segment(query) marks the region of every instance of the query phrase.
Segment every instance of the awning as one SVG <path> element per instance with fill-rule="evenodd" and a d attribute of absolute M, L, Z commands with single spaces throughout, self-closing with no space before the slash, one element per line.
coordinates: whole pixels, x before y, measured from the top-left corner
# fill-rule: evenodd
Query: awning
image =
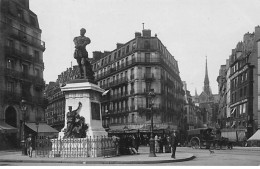
<path fill-rule="evenodd" d="M 0 121 L 0 132 L 3 133 L 16 133 L 18 131 L 17 128 L 13 127 L 14 126 L 9 125 L 6 123 L 2 121 Z"/>
<path fill-rule="evenodd" d="M 36 123 L 25 123 L 25 125 L 34 131 L 40 133 L 58 133 L 59 131 L 53 128 L 45 123 L 39 123 L 38 127 L 38 131 L 37 129 Z"/>
<path fill-rule="evenodd" d="M 254 134 L 254 135 L 250 137 L 247 141 L 249 141 L 260 140 L 260 129 L 258 129 Z"/>

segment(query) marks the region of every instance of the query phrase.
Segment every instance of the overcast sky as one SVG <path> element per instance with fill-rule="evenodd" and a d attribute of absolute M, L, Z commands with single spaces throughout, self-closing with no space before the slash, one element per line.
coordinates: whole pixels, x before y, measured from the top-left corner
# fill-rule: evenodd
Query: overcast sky
<path fill-rule="evenodd" d="M 43 55 L 45 65 L 44 76 L 46 83 L 56 80 L 58 75 L 71 65 L 76 65 L 73 55 L 74 48 L 73 39 L 75 36 L 79 36 L 79 31 L 83 26 L 87 31 L 86 35 L 91 39 L 91 44 L 86 47 L 91 57 L 93 51 L 113 51 L 116 47 L 116 43 L 125 43 L 134 38 L 134 33 L 137 31 L 142 32 L 142 23 L 145 23 L 144 28 L 152 30 L 152 35 L 157 34 L 159 38 L 178 62 L 181 79 L 187 82 L 188 88 L 193 96 L 196 88 L 200 95 L 203 85 L 205 73 L 205 60 L 207 55 L 208 61 L 208 65 L 210 85 L 214 94 L 218 93 L 218 85 L 216 81 L 219 71 L 220 65 L 225 64 L 227 59 L 238 42 L 243 40 L 243 35 L 248 32 L 253 33 L 256 26 L 260 24 L 260 0 L 155 0 L 30 0 L 30 8 L 38 17 L 40 27 L 42 30 L 42 39 L 46 44 L 46 49 Z"/>

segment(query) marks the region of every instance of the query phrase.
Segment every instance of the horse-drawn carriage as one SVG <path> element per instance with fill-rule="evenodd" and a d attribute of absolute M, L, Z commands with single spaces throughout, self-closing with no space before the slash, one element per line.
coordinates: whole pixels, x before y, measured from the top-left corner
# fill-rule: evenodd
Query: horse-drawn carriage
<path fill-rule="evenodd" d="M 222 137 L 221 136 L 221 132 L 220 130 L 216 130 L 213 128 L 198 128 L 196 129 L 188 130 L 188 139 L 189 143 L 192 148 L 204 148 L 208 149 L 212 147 L 214 149 L 218 147 L 221 149 L 224 146 L 228 146 L 229 148 L 229 142 L 228 138 Z"/>

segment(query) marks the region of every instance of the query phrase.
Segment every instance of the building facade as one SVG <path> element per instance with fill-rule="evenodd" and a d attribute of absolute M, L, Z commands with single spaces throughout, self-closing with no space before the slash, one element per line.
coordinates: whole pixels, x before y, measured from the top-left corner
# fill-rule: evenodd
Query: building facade
<path fill-rule="evenodd" d="M 151 125 L 151 112 L 148 108 L 150 107 L 150 98 L 148 98 L 148 93 L 153 89 L 156 95 L 153 105 L 153 118 L 155 127 L 163 129 L 168 128 L 177 130 L 179 125 L 179 120 L 183 111 L 184 99 L 184 92 L 182 88 L 182 82 L 179 74 L 178 63 L 158 38 L 156 35 L 152 38 L 150 30 L 143 30 L 142 34 L 138 32 L 135 34 L 135 38 L 124 44 L 117 44 L 117 48 L 111 52 L 105 52 L 102 56 L 97 53 L 93 56 L 94 62 L 92 63 L 95 74 L 95 79 L 99 86 L 109 91 L 107 95 L 103 97 L 101 108 L 103 126 L 113 131 L 126 129 L 141 130 Z"/>
<path fill-rule="evenodd" d="M 45 85 L 43 78 L 44 65 L 43 60 L 43 53 L 45 49 L 45 44 L 41 39 L 41 30 L 38 23 L 37 15 L 29 9 L 29 0 L 0 0 L 0 42 L 1 40 L 0 47 L 0 119 L 5 123 L 14 127 L 18 130 L 14 137 L 17 141 L 21 136 L 21 126 L 23 121 L 29 122 L 44 121 L 44 109 L 43 92 Z M 26 101 L 26 110 L 22 112 L 20 103 L 22 99 Z"/>
<path fill-rule="evenodd" d="M 229 108 L 225 116 L 224 117 L 226 122 L 224 127 L 229 128 L 240 129 L 244 129 L 247 133 L 247 138 L 251 137 L 255 133 L 259 127 L 259 120 L 260 104 L 259 100 L 260 90 L 259 91 L 260 74 L 259 67 L 260 63 L 259 56 L 260 56 L 259 51 L 260 27 L 257 26 L 254 33 L 246 33 L 243 38 L 243 41 L 237 43 L 235 49 L 232 49 L 232 52 L 227 62 L 226 66 L 227 96 L 226 107 Z"/>
<path fill-rule="evenodd" d="M 70 68 L 58 75 L 58 79 L 54 82 L 49 82 L 45 89 L 45 97 L 47 101 L 48 99 L 48 104 L 46 109 L 45 111 L 45 115 L 47 124 L 59 131 L 64 127 L 66 113 L 68 110 L 65 106 L 65 96 L 60 87 L 64 85 L 71 80 L 76 79 L 79 73 L 78 66 L 74 66 Z"/>
<path fill-rule="evenodd" d="M 192 100 L 192 97 L 189 90 L 187 90 L 187 85 L 185 81 L 183 81 L 183 88 L 185 92 L 185 97 L 184 114 L 184 122 L 185 128 L 186 130 L 190 130 L 195 128 L 196 116 L 195 109 L 195 105 Z"/>

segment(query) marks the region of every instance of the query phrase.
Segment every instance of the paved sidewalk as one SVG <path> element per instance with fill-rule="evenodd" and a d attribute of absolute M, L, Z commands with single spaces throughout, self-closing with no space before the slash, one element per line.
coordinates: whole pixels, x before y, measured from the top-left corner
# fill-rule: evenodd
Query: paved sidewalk
<path fill-rule="evenodd" d="M 190 153 L 176 152 L 176 159 L 171 158 L 171 153 L 156 153 L 157 157 L 149 157 L 149 152 L 148 154 L 149 148 L 147 147 L 141 147 L 138 155 L 125 155 L 107 158 L 102 157 L 92 158 L 91 157 L 85 158 L 61 158 L 35 157 L 34 153 L 32 158 L 31 158 L 27 156 L 22 156 L 20 151 L 12 152 L 3 152 L 5 151 L 0 152 L 0 162 L 17 162 L 22 163 L 20 162 L 29 163 L 61 163 L 94 164 L 145 164 L 164 163 L 168 163 L 186 161 L 194 159 L 195 157 L 194 155 Z"/>
<path fill-rule="evenodd" d="M 260 151 L 260 147 L 239 147 L 235 146 L 237 147 L 233 147 L 233 150 L 248 151 Z"/>

